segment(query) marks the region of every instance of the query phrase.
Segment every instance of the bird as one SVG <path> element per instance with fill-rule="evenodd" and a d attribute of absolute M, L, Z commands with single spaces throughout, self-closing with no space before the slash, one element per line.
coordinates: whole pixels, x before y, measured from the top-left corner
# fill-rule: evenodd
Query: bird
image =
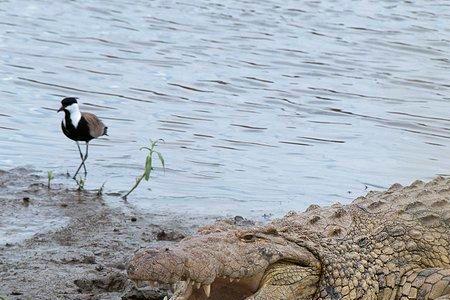
<path fill-rule="evenodd" d="M 64 112 L 65 115 L 61 123 L 61 128 L 64 135 L 70 139 L 75 141 L 77 145 L 81 159 L 81 163 L 73 177 L 75 180 L 82 166 L 84 169 L 85 178 L 87 175 L 87 171 L 85 163 L 88 157 L 88 150 L 89 142 L 92 140 L 107 134 L 108 127 L 94 114 L 80 111 L 77 99 L 76 97 L 66 97 L 61 100 L 61 106 L 57 112 Z M 82 152 L 79 143 L 79 142 L 83 140 L 86 144 L 85 156 Z"/>

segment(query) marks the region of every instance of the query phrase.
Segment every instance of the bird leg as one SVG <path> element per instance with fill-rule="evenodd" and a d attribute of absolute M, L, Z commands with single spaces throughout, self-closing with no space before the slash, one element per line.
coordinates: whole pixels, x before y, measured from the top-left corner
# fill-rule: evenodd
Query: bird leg
<path fill-rule="evenodd" d="M 76 141 L 77 146 L 79 151 L 80 157 L 83 162 L 83 166 L 85 173 L 87 173 L 85 164 L 84 163 L 84 159 L 85 161 L 83 154 L 82 154 L 80 146 L 78 141 Z"/>
<path fill-rule="evenodd" d="M 77 140 L 78 151 L 79 149 L 80 156 L 82 160 L 74 176 L 73 175 L 73 179 L 77 179 L 75 178 L 83 165 L 85 176 L 87 175 L 87 171 L 86 169 L 85 162 L 88 156 L 88 142 L 86 142 L 86 152 L 84 156 L 83 155 L 80 148 L 78 141 Z"/>
<path fill-rule="evenodd" d="M 86 150 L 83 162 L 83 164 L 85 167 L 84 161 L 85 162 L 87 160 L 88 156 L 88 145 L 89 145 L 87 141 L 86 143 Z M 87 176 L 87 172 L 86 167 L 84 168 L 85 176 L 85 177 Z"/>

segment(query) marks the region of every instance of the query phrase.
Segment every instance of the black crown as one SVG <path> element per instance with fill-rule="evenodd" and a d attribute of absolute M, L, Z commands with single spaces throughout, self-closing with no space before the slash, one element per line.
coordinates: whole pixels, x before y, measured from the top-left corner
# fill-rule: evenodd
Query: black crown
<path fill-rule="evenodd" d="M 64 98 L 61 102 L 62 106 L 65 107 L 69 106 L 75 103 L 77 103 L 77 98 L 75 97 L 68 97 Z"/>

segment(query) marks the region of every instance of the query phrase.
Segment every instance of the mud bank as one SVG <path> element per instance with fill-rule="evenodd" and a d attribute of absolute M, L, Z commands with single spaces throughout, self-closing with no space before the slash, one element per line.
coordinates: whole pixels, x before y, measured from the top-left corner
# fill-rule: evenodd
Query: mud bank
<path fill-rule="evenodd" d="M 0 299 L 78 299 L 163 299 L 168 290 L 156 290 L 145 287 L 137 290 L 126 276 L 127 261 L 134 252 L 141 247 L 170 244 L 193 232 L 202 223 L 213 221 L 194 218 L 181 220 L 173 216 L 165 216 L 148 214 L 137 211 L 131 204 L 116 199 L 117 203 L 113 205 L 103 197 L 94 192 L 84 191 L 80 192 L 61 185 L 54 185 L 48 190 L 44 177 L 35 174 L 32 170 L 21 168 L 8 171 L 0 171 Z"/>

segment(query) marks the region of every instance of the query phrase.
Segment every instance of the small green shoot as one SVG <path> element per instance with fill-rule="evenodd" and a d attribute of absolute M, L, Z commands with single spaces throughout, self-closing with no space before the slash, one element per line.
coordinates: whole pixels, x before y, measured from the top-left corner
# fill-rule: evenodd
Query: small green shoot
<path fill-rule="evenodd" d="M 47 186 L 49 190 L 51 187 L 51 182 L 54 178 L 54 176 L 53 171 L 48 171 L 47 174 L 48 183 Z"/>
<path fill-rule="evenodd" d="M 78 190 L 77 188 L 78 191 L 83 191 L 84 189 L 85 184 L 86 180 L 87 179 L 83 179 L 80 175 L 78 179 L 79 180 L 75 179 L 75 180 L 78 186 Z"/>
<path fill-rule="evenodd" d="M 159 142 L 164 142 L 162 141 L 164 140 L 160 139 L 155 141 L 150 140 L 150 146 L 148 147 L 141 147 L 140 150 L 144 149 L 148 151 L 147 157 L 146 157 L 144 170 L 143 174 L 136 178 L 136 181 L 134 185 L 122 198 L 126 200 L 129 194 L 135 190 L 144 178 L 147 182 L 150 178 L 150 175 L 153 169 L 153 155 L 156 154 L 165 172 L 165 162 L 163 157 L 161 153 L 160 152 L 155 150 L 156 147 Z"/>
<path fill-rule="evenodd" d="M 106 183 L 106 180 L 97 191 L 96 195 L 99 197 L 103 195 L 104 188 Z"/>

